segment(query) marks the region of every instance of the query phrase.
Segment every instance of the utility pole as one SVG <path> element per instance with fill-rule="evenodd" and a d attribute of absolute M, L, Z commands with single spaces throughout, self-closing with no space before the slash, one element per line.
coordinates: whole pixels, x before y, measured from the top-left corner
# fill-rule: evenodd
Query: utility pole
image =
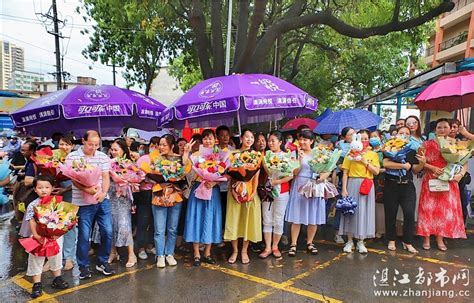
<path fill-rule="evenodd" d="M 54 31 L 53 35 L 55 36 L 55 44 L 56 66 L 56 74 L 57 86 L 57 90 L 61 90 L 62 86 L 61 82 L 62 78 L 61 59 L 60 52 L 59 38 L 60 36 L 58 24 L 57 8 L 56 4 L 56 0 L 52 0 L 53 16 L 54 27 Z"/>
<path fill-rule="evenodd" d="M 111 65 L 107 64 L 106 65 L 106 66 L 110 66 L 112 67 L 113 79 L 113 85 L 116 86 L 116 72 L 117 74 L 115 61 L 116 60 L 112 59 L 112 63 Z"/>
<path fill-rule="evenodd" d="M 55 45 L 56 67 L 56 72 L 52 73 L 55 76 L 57 84 L 57 90 L 62 90 L 63 88 L 62 83 L 63 73 L 61 61 L 60 40 L 64 38 L 59 30 L 59 24 L 61 23 L 63 27 L 65 24 L 64 20 L 58 20 L 58 14 L 57 9 L 56 0 L 52 0 L 52 5 L 46 14 L 38 13 L 36 14 L 41 16 L 47 19 L 52 20 L 53 24 L 53 29 L 48 29 L 48 26 L 44 22 L 45 29 L 46 27 L 47 32 L 55 37 Z M 52 9 L 52 15 L 50 14 Z"/>

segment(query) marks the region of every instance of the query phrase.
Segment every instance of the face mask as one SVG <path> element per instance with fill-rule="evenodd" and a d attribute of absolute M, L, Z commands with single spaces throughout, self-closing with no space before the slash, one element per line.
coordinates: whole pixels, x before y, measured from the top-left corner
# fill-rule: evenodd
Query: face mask
<path fill-rule="evenodd" d="M 369 141 L 363 141 L 362 144 L 364 149 L 367 149 L 365 148 L 369 147 Z"/>
<path fill-rule="evenodd" d="M 140 156 L 143 156 L 145 154 L 145 150 L 139 150 L 138 152 Z"/>
<path fill-rule="evenodd" d="M 376 137 L 371 137 L 373 138 L 370 138 L 369 142 L 372 147 L 377 147 L 381 145 L 381 141 L 380 138 Z"/>
<path fill-rule="evenodd" d="M 395 137 L 397 137 L 404 140 L 408 140 L 410 138 L 408 136 L 404 135 L 398 135 Z"/>
<path fill-rule="evenodd" d="M 293 139 L 289 138 L 287 138 L 286 141 L 288 143 L 292 143 L 293 141 Z"/>
<path fill-rule="evenodd" d="M 338 141 L 338 136 L 335 135 L 331 137 L 330 141 L 334 144 Z"/>

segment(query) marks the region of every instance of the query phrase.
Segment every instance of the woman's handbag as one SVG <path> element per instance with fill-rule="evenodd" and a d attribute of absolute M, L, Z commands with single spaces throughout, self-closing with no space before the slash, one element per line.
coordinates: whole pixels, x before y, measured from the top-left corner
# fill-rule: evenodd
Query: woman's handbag
<path fill-rule="evenodd" d="M 362 195 L 368 195 L 370 192 L 373 186 L 373 180 L 365 177 L 360 186 L 359 193 Z"/>

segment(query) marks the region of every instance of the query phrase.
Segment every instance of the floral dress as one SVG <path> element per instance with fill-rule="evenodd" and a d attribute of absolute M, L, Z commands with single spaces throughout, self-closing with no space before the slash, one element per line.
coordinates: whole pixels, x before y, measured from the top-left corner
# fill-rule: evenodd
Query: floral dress
<path fill-rule="evenodd" d="M 429 180 L 436 178 L 431 171 L 425 170 L 422 182 L 418 212 L 418 217 L 417 234 L 421 236 L 428 236 L 433 235 L 451 238 L 466 238 L 461 206 L 459 189 L 458 184 L 454 181 L 449 181 L 449 191 L 443 192 L 431 192 L 429 189 Z M 447 167 L 447 163 L 442 156 L 438 144 L 435 140 L 429 140 L 422 143 L 426 150 L 426 162 L 439 168 Z"/>

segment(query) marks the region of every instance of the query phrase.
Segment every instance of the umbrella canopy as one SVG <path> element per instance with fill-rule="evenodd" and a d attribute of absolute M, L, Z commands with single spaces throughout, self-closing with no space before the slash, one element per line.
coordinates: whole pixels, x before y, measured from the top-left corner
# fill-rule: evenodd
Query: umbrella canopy
<path fill-rule="evenodd" d="M 321 114 L 317 117 L 315 119 L 318 123 L 320 122 L 329 115 L 333 113 L 333 112 L 330 108 L 326 108 L 326 110 Z"/>
<path fill-rule="evenodd" d="M 67 132 L 72 131 L 76 134 L 81 134 L 89 129 L 99 130 L 102 136 L 118 136 L 124 127 L 132 127 L 147 130 L 156 130 L 156 119 L 166 107 L 158 101 L 140 93 L 110 85 L 90 86 L 81 86 L 55 92 L 34 100 L 25 106 L 11 114 L 12 119 L 16 127 L 25 127 L 28 133 L 37 136 L 49 136 L 55 132 Z"/>
<path fill-rule="evenodd" d="M 343 128 L 347 127 L 351 127 L 355 129 L 364 129 L 376 126 L 381 122 L 382 118 L 379 116 L 369 111 L 360 109 L 351 109 L 349 110 L 343 110 L 332 113 L 322 120 L 314 130 L 315 133 L 320 134 L 340 134 Z"/>
<path fill-rule="evenodd" d="M 318 124 L 319 123 L 315 120 L 307 118 L 296 118 L 298 119 L 293 119 L 287 122 L 282 128 L 282 130 L 294 130 L 301 126 L 302 125 L 307 125 L 310 129 L 314 129 Z"/>
<path fill-rule="evenodd" d="M 185 120 L 189 121 L 190 127 L 200 127 L 224 125 L 231 125 L 236 117 L 239 123 L 256 123 L 282 119 L 284 117 L 310 113 L 317 109 L 317 99 L 313 98 L 297 87 L 283 80 L 273 76 L 264 74 L 235 74 L 227 76 L 213 78 L 205 80 L 196 85 L 164 111 L 158 122 L 158 127 L 183 127 Z"/>
<path fill-rule="evenodd" d="M 451 112 L 460 109 L 474 106 L 474 71 L 464 71 L 456 74 L 443 77 L 430 85 L 417 96 L 414 101 L 420 110 L 435 110 Z"/>

